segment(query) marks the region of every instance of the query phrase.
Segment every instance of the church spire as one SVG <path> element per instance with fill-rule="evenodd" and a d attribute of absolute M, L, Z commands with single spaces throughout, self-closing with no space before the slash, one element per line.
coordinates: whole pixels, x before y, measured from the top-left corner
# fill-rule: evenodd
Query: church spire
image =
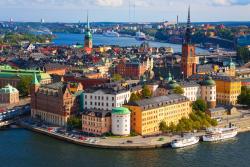
<path fill-rule="evenodd" d="M 189 5 L 188 11 L 188 15 L 187 24 L 185 36 L 184 43 L 187 44 L 191 44 L 191 18 L 190 11 L 190 7 Z"/>
<path fill-rule="evenodd" d="M 87 10 L 87 27 L 88 31 L 90 29 L 89 18 L 89 14 Z"/>

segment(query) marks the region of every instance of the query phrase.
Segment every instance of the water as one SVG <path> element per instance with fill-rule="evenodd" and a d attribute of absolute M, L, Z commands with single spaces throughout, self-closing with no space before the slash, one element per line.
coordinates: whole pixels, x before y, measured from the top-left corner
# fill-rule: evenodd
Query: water
<path fill-rule="evenodd" d="M 89 148 L 68 143 L 22 129 L 12 129 L 0 131 L 0 167 L 191 167 L 215 167 L 219 166 L 228 167 L 249 167 L 250 161 L 249 157 L 250 151 L 250 147 L 249 143 L 250 139 L 250 133 L 239 134 L 237 138 L 223 142 L 217 143 L 201 143 L 186 149 L 173 150 L 169 148 L 144 150 L 136 150 L 128 151 L 100 149 Z"/>
<path fill-rule="evenodd" d="M 118 37 L 120 38 L 114 37 L 108 37 L 98 34 L 94 34 L 93 37 L 93 44 L 96 45 L 109 45 L 128 46 L 140 46 L 143 41 L 139 41 L 132 37 Z M 55 33 L 56 37 L 53 41 L 56 45 L 73 45 L 77 43 L 83 44 L 84 40 L 84 36 L 83 34 L 79 34 L 59 33 Z M 175 52 L 181 52 L 181 45 L 176 44 L 164 43 L 160 42 L 156 42 L 150 41 L 149 44 L 152 47 L 171 47 L 173 48 Z M 197 48 L 196 52 L 199 53 L 203 53 L 207 51 L 205 50 L 201 49 Z"/>

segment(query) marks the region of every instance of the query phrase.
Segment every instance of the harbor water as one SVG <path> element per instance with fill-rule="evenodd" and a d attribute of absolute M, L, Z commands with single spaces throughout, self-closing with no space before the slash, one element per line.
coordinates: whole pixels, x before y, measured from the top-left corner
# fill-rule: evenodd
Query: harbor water
<path fill-rule="evenodd" d="M 250 147 L 249 143 L 250 139 L 250 133 L 245 133 L 239 134 L 236 138 L 221 142 L 215 143 L 207 143 L 201 142 L 196 145 L 182 149 L 175 149 L 167 148 L 143 150 L 133 150 L 123 151 L 119 150 L 99 149 L 91 148 L 80 146 L 57 140 L 53 138 L 22 129 L 8 129 L 0 131 L 0 166 L 3 167 L 191 167 L 238 167 L 236 166 L 245 167 L 249 167 L 250 161 L 249 157 L 250 153 Z"/>

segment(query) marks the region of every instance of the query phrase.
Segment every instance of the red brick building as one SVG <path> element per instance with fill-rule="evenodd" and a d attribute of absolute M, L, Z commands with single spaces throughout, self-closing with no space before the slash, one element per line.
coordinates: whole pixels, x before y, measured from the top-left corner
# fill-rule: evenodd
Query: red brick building
<path fill-rule="evenodd" d="M 72 91 L 71 86 L 69 83 L 61 82 L 45 85 L 40 85 L 35 75 L 31 89 L 31 117 L 40 119 L 46 122 L 57 125 L 61 126 L 65 126 L 69 117 L 76 114 L 81 110 L 80 101 L 82 88 L 81 84 L 78 84 L 77 88 Z"/>
<path fill-rule="evenodd" d="M 136 62 L 130 62 L 123 60 L 121 60 L 117 66 L 115 68 L 113 73 L 115 74 L 119 74 L 120 75 L 124 78 L 139 79 L 140 79 L 140 77 L 144 75 L 147 70 L 147 64 L 143 62 L 144 63 Z"/>
<path fill-rule="evenodd" d="M 196 74 L 196 67 L 198 63 L 198 58 L 195 53 L 195 46 L 192 44 L 191 39 L 192 31 L 191 33 L 190 15 L 190 7 L 189 9 L 188 16 L 188 20 L 186 32 L 184 42 L 183 40 L 182 53 L 182 57 L 181 62 L 182 60 L 181 66 L 182 70 L 181 68 L 183 74 L 185 78 L 187 78 L 194 74 Z"/>

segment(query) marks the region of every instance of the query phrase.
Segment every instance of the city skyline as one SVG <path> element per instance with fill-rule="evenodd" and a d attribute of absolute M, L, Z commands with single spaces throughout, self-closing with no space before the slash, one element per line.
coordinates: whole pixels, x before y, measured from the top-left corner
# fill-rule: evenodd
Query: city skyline
<path fill-rule="evenodd" d="M 177 1 L 169 0 L 126 0 L 128 1 L 122 0 L 3 0 L 0 2 L 1 8 L 0 6 L 1 21 L 7 21 L 12 18 L 14 21 L 29 22 L 27 21 L 37 22 L 43 19 L 47 22 L 85 22 L 87 10 L 89 11 L 91 22 L 103 22 L 107 21 L 112 22 L 153 22 L 168 21 L 175 22 L 177 14 L 181 22 L 185 22 L 187 18 L 187 9 L 190 4 L 191 8 L 191 13 L 192 21 L 197 22 L 206 21 L 210 22 L 223 21 L 250 21 L 250 16 L 245 14 L 250 10 L 250 0 L 205 0 L 201 2 L 197 0 L 175 0 Z"/>

